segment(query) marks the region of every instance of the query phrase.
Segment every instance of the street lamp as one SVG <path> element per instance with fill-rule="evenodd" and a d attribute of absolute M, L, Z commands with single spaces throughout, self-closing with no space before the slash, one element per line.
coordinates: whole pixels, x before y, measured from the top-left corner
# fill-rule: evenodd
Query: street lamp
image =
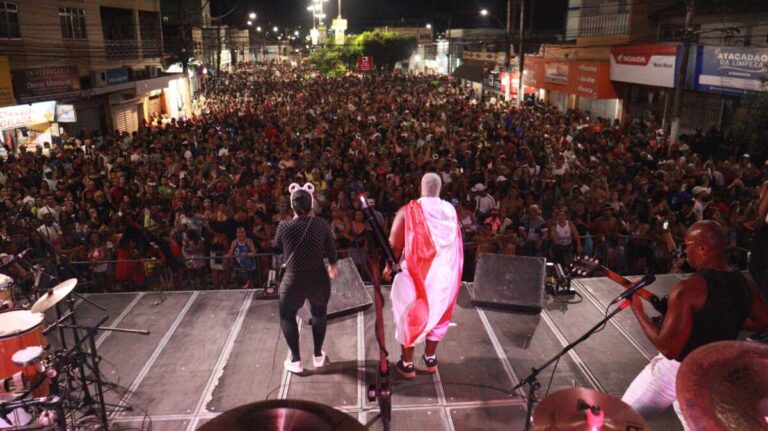
<path fill-rule="evenodd" d="M 431 23 L 427 23 L 426 26 L 427 29 L 432 29 L 432 25 Z"/>
<path fill-rule="evenodd" d="M 262 32 L 262 28 L 261 26 L 257 26 L 256 29 L 257 32 Z"/>
<path fill-rule="evenodd" d="M 300 32 L 297 30 L 295 31 L 294 32 L 294 36 L 299 36 Z"/>
<path fill-rule="evenodd" d="M 249 19 L 251 20 L 255 20 L 257 16 L 255 12 L 250 12 L 249 15 Z"/>
<path fill-rule="evenodd" d="M 486 9 L 481 9 L 480 11 L 480 15 L 484 16 L 488 16 L 489 15 L 489 11 Z"/>
<path fill-rule="evenodd" d="M 253 22 L 250 20 L 248 20 L 247 23 L 248 26 L 252 26 Z"/>
<path fill-rule="evenodd" d="M 273 32 L 277 33 L 279 29 L 277 26 L 274 26 L 273 28 Z"/>

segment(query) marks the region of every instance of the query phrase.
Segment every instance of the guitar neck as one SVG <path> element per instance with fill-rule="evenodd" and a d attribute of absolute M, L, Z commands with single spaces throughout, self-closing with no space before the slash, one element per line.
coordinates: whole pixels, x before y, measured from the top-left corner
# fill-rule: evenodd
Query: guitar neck
<path fill-rule="evenodd" d="M 636 283 L 634 283 L 623 276 L 603 266 L 600 267 L 600 268 L 607 278 L 608 278 L 620 285 L 626 290 L 632 287 Z M 657 304 L 661 302 L 660 298 L 651 292 L 644 289 L 639 289 L 636 294 L 653 304 Z"/>

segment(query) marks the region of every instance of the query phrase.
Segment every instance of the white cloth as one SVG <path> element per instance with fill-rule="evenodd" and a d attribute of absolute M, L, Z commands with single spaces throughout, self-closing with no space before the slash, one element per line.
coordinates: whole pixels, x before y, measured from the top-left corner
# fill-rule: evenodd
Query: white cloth
<path fill-rule="evenodd" d="M 685 431 L 689 430 L 682 415 L 676 396 L 676 378 L 681 363 L 675 360 L 668 359 L 659 353 L 638 375 L 629 386 L 622 397 L 622 401 L 631 407 L 646 419 L 658 414 L 672 405 Z"/>
<path fill-rule="evenodd" d="M 456 210 L 450 203 L 437 197 L 422 197 L 419 201 L 436 253 L 425 279 L 425 287 L 429 311 L 426 327 L 414 342 L 419 343 L 425 340 L 440 341 L 447 331 L 451 313 L 444 319 L 446 312 L 454 307 L 461 279 L 461 271 L 463 264 L 463 248 Z M 416 299 L 416 293 L 413 281 L 409 273 L 405 254 L 411 252 L 408 248 L 408 233 L 406 229 L 406 247 L 401 258 L 401 272 L 394 277 L 391 293 L 391 297 L 395 326 L 395 338 L 404 345 L 402 330 L 404 319 Z"/>

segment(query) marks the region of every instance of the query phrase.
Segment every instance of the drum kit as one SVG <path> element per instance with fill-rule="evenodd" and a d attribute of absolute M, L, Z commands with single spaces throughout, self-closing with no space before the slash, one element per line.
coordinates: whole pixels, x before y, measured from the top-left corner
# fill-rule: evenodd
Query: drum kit
<path fill-rule="evenodd" d="M 695 431 L 760 431 L 768 430 L 768 346 L 764 342 L 742 341 L 723 341 L 705 345 L 697 349 L 685 358 L 680 367 L 676 381 L 677 398 L 688 430 Z M 536 408 L 533 420 L 534 430 L 540 431 L 601 430 L 651 430 L 644 418 L 619 399 L 607 394 L 585 388 L 572 388 L 558 391 L 544 398 Z"/>
<path fill-rule="evenodd" d="M 100 326 L 109 318 L 105 316 L 94 326 L 80 326 L 75 319 L 75 304 L 78 299 L 104 310 L 101 306 L 74 292 L 79 280 L 71 278 L 48 289 L 39 288 L 43 270 L 39 270 L 33 288 L 28 290 L 36 292 L 37 300 L 29 301 L 29 292 L 22 292 L 11 277 L 0 273 L 0 430 L 108 430 L 107 405 L 104 400 L 104 383 L 98 366 L 100 359 L 96 350 L 96 333 L 103 330 L 145 334 L 149 331 Z M 66 312 L 62 313 L 61 305 L 67 305 Z M 120 408 L 130 410 L 130 405 Z"/>

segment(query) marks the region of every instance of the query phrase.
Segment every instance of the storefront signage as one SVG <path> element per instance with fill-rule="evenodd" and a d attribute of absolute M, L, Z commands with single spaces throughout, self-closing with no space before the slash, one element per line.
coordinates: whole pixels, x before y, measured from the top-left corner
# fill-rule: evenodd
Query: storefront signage
<path fill-rule="evenodd" d="M 677 59 L 677 45 L 634 45 L 611 48 L 610 69 L 610 79 L 614 81 L 633 83 L 652 86 L 671 88 L 675 87 L 675 75 Z"/>
<path fill-rule="evenodd" d="M 696 71 L 696 83 L 695 87 L 697 90 L 737 95 L 766 90 L 763 82 L 768 76 L 768 48 L 730 47 L 699 46 L 697 50 Z"/>
<path fill-rule="evenodd" d="M 540 88 L 567 93 L 594 99 L 614 99 L 618 96 L 610 79 L 610 64 L 600 62 L 581 62 L 575 61 L 567 62 L 557 59 L 548 59 L 540 57 L 526 57 L 524 65 L 524 85 L 527 87 Z"/>
<path fill-rule="evenodd" d="M 566 92 L 580 96 L 595 99 L 616 99 L 617 95 L 610 79 L 610 65 L 607 63 L 593 62 L 569 62 L 569 75 L 571 78 L 567 86 Z"/>
<path fill-rule="evenodd" d="M 374 70 L 373 56 L 359 56 L 357 62 L 357 71 L 370 71 Z"/>
<path fill-rule="evenodd" d="M 63 66 L 61 67 L 53 67 L 13 70 L 13 80 L 16 97 L 22 102 L 33 101 L 43 99 L 52 99 L 76 96 L 80 91 L 80 83 L 77 66 Z"/>
<path fill-rule="evenodd" d="M 526 56 L 524 63 L 524 85 L 536 88 L 545 88 L 545 65 L 546 61 L 543 57 Z"/>
<path fill-rule="evenodd" d="M 14 95 L 10 71 L 9 61 L 7 56 L 0 56 L 0 106 L 6 106 L 15 104 Z"/>
<path fill-rule="evenodd" d="M 55 109 L 56 113 L 56 121 L 60 123 L 73 123 L 77 122 L 77 119 L 75 111 L 74 105 L 66 104 L 57 104 Z"/>
<path fill-rule="evenodd" d="M 56 102 L 52 101 L 31 104 L 19 105 L 0 108 L 0 130 L 11 129 L 52 122 L 54 121 Z"/>
<path fill-rule="evenodd" d="M 569 78 L 569 66 L 567 62 L 551 62 L 545 64 L 545 81 L 551 84 L 562 85 L 567 85 Z"/>
<path fill-rule="evenodd" d="M 106 77 L 107 85 L 113 85 L 118 84 L 125 83 L 130 81 L 130 69 L 122 67 L 124 68 L 115 68 L 106 70 Z"/>

